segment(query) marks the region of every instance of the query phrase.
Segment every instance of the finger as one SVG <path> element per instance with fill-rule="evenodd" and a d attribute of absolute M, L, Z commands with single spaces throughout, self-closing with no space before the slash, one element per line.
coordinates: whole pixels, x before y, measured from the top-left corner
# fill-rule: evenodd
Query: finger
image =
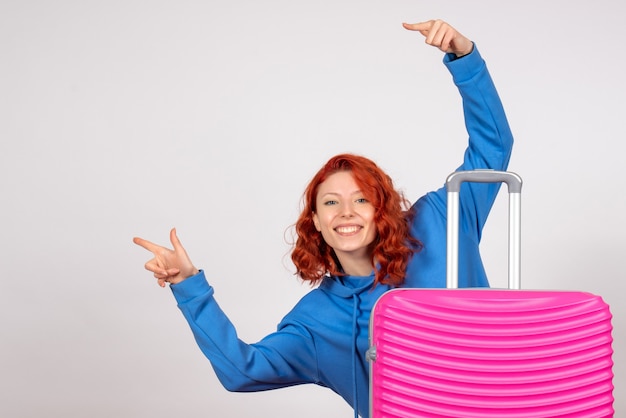
<path fill-rule="evenodd" d="M 454 35 L 453 31 L 449 29 L 451 29 L 447 24 L 443 24 L 438 25 L 436 22 L 435 27 L 429 34 L 429 39 L 427 39 L 427 43 L 438 48 L 444 52 L 448 50 L 449 43 Z"/>
<path fill-rule="evenodd" d="M 169 269 L 161 271 L 154 272 L 153 276 L 158 279 L 164 279 L 175 278 L 179 273 L 179 269 L 172 268 L 174 269 Z"/>
<path fill-rule="evenodd" d="M 166 279 L 170 276 L 168 272 L 169 271 L 163 270 L 161 271 L 159 271 L 153 272 L 153 276 L 158 279 Z"/>
<path fill-rule="evenodd" d="M 442 28 L 444 22 L 440 20 L 436 20 L 431 22 L 430 28 L 426 37 L 426 43 L 433 46 L 439 47 L 441 44 L 442 39 L 445 34 L 445 27 Z"/>
<path fill-rule="evenodd" d="M 165 270 L 168 276 L 175 276 L 179 274 L 180 273 L 180 269 L 176 268 L 170 268 Z"/>
<path fill-rule="evenodd" d="M 168 274 L 167 270 L 163 267 L 159 261 L 155 258 L 147 262 L 144 266 L 145 269 L 155 274 L 158 274 L 164 276 L 165 278 Z"/>
<path fill-rule="evenodd" d="M 421 22 L 419 23 L 402 23 L 403 27 L 408 30 L 421 32 L 420 33 L 425 36 L 426 36 L 430 28 L 430 22 Z"/>
<path fill-rule="evenodd" d="M 154 253 L 158 251 L 162 247 L 158 245 L 144 239 L 137 237 L 133 237 L 133 242 L 138 245 L 149 251 Z"/>
<path fill-rule="evenodd" d="M 441 42 L 441 47 L 440 45 L 441 50 L 448 52 L 451 50 L 451 44 L 454 39 L 456 35 L 454 31 L 446 31 L 446 32 Z"/>

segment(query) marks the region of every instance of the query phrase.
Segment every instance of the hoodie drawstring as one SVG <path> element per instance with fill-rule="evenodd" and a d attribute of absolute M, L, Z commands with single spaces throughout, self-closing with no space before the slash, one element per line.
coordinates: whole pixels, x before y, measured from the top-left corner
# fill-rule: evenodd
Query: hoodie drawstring
<path fill-rule="evenodd" d="M 355 294 L 353 294 L 353 310 L 352 333 L 352 369 L 353 391 L 353 398 L 354 418 L 359 418 L 358 409 L 358 401 L 357 378 L 357 330 L 358 308 L 358 296 Z"/>

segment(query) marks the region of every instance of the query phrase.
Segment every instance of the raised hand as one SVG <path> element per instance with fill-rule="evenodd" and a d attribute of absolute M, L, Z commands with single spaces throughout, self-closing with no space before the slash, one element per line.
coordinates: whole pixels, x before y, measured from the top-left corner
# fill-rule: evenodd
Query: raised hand
<path fill-rule="evenodd" d="M 174 284 L 179 283 L 189 277 L 198 273 L 198 269 L 195 268 L 177 236 L 175 228 L 170 231 L 170 241 L 174 249 L 169 249 L 138 237 L 133 238 L 133 242 L 151 252 L 155 256 L 145 264 L 145 268 L 153 273 L 158 282 L 161 287 L 165 287 L 166 283 Z"/>
<path fill-rule="evenodd" d="M 420 32 L 425 38 L 427 44 L 438 48 L 442 51 L 448 53 L 452 53 L 459 57 L 469 54 L 473 48 L 473 42 L 464 36 L 447 23 L 441 20 L 431 20 L 424 22 L 411 24 L 407 23 L 403 23 L 403 27 L 408 30 Z"/>

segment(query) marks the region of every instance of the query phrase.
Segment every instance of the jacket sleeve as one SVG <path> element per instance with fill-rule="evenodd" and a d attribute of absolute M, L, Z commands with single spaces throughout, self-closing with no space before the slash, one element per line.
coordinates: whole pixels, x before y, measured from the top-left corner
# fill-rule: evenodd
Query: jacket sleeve
<path fill-rule="evenodd" d="M 317 366 L 313 340 L 305 327 L 283 321 L 278 330 L 254 344 L 248 344 L 240 340 L 234 327 L 214 298 L 214 290 L 207 282 L 203 271 L 180 283 L 170 286 L 180 309 L 191 327 L 194 336 L 201 350 L 210 361 L 220 381 L 227 390 L 244 392 L 274 389 L 299 384 L 317 382 Z"/>
<path fill-rule="evenodd" d="M 468 55 L 457 59 L 451 54 L 447 54 L 444 60 L 461 95 L 466 129 L 469 135 L 469 139 L 462 163 L 456 170 L 490 169 L 506 171 L 510 159 L 513 143 L 513 137 L 500 99 L 485 62 L 475 46 L 473 51 Z M 480 241 L 481 232 L 500 188 L 500 184 L 467 183 L 462 185 L 460 196 L 460 206 L 462 227 L 472 230 L 476 240 Z M 439 205 L 442 213 L 446 214 L 446 191 L 445 186 L 430 196 L 435 204 Z"/>
<path fill-rule="evenodd" d="M 446 55 L 444 60 L 461 95 L 466 127 L 469 139 L 462 163 L 456 170 L 489 169 L 506 170 L 512 150 L 513 138 L 499 97 L 484 61 L 476 48 L 468 55 L 457 59 L 453 56 Z M 406 287 L 444 287 L 446 274 L 446 246 L 447 192 L 444 186 L 417 200 L 413 207 L 415 216 L 412 225 L 412 234 L 423 242 L 424 248 L 414 256 L 407 269 Z M 464 183 L 461 188 L 459 206 L 460 221 L 459 230 L 459 287 L 482 287 L 490 285 L 480 256 L 479 245 L 485 223 L 500 188 L 500 184 Z"/>

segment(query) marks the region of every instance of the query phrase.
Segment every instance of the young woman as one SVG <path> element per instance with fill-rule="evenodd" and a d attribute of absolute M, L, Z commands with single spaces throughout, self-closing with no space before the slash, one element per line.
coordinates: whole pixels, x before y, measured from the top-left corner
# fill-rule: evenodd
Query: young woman
<path fill-rule="evenodd" d="M 368 417 L 368 365 L 365 355 L 368 345 L 368 323 L 372 306 L 382 293 L 394 287 L 445 287 L 446 251 L 446 192 L 443 188 L 425 195 L 409 208 L 402 194 L 395 190 L 391 179 L 370 159 L 345 153 L 331 158 L 312 179 L 304 193 L 304 208 L 296 224 L 297 241 L 292 253 L 292 259 L 301 278 L 319 285 L 302 298 L 280 323 L 276 331 L 253 345 L 240 340 L 233 325 L 215 301 L 213 288 L 208 284 L 203 271 L 196 269 L 187 255 L 174 230 L 169 233 L 173 250 L 136 237 L 134 242 L 153 253 L 154 257 L 145 266 L 163 287 L 168 282 L 180 308 L 190 325 L 199 346 L 210 362 L 225 388 L 234 391 L 259 391 L 307 383 L 314 383 L 331 389 L 341 396 L 363 417 Z M 506 170 L 511 152 L 513 139 L 498 95 L 482 58 L 472 42 L 444 21 L 434 20 L 415 24 L 403 24 L 406 29 L 421 33 L 429 44 L 446 52 L 444 60 L 462 97 L 469 143 L 460 170 L 482 168 Z M 461 223 L 459 242 L 459 287 L 488 286 L 478 249 L 482 229 L 500 186 L 491 184 L 464 184 L 460 204 Z"/>

